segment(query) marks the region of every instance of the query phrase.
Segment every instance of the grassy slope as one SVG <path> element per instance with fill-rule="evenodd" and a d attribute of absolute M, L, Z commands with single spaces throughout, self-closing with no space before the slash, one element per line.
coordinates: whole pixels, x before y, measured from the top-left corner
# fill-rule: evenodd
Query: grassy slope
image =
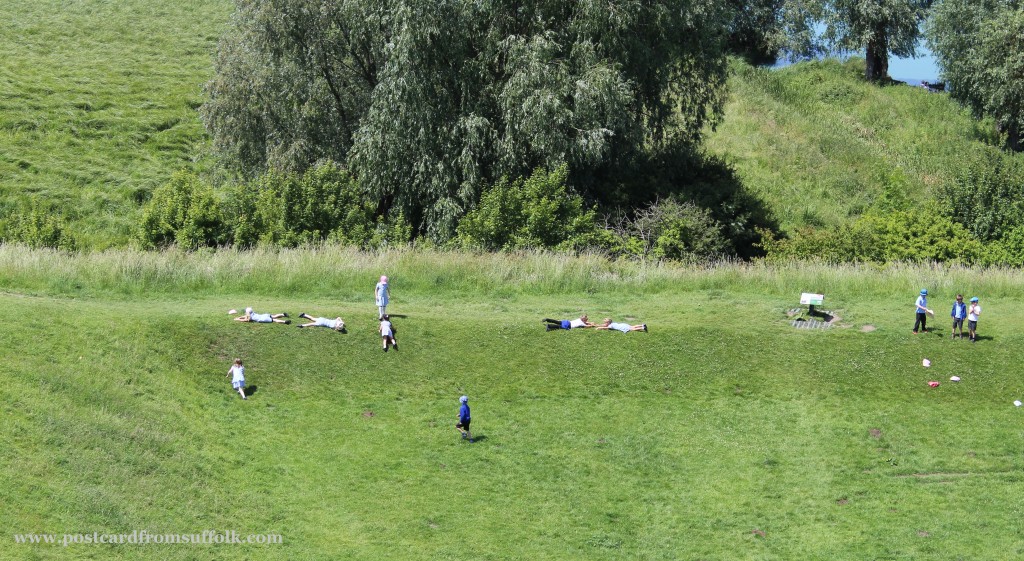
<path fill-rule="evenodd" d="M 23 1 L 5 1 L 0 26 L 0 135 L 0 208 L 14 204 L 19 196 L 28 195 L 59 203 L 76 214 L 76 229 L 84 234 L 84 243 L 95 246 L 124 243 L 137 215 L 138 202 L 177 169 L 195 166 L 207 139 L 196 110 L 202 100 L 201 86 L 212 72 L 212 54 L 232 8 L 230 0 L 153 2 L 139 0 Z"/>
<path fill-rule="evenodd" d="M 207 169 L 207 139 L 196 110 L 202 101 L 202 85 L 212 73 L 212 54 L 231 13 L 230 0 L 161 2 L 88 0 L 71 2 L 14 0 L 6 4 L 0 23 L 0 181 L 0 214 L 10 210 L 25 195 L 56 202 L 72 213 L 75 233 L 86 248 L 125 244 L 137 218 L 140 203 L 176 169 Z M 730 83 L 732 94 L 723 124 L 709 136 L 709 150 L 734 162 L 743 181 L 775 211 L 786 230 L 802 226 L 831 226 L 864 212 L 888 184 L 917 197 L 949 178 L 952 166 L 983 141 L 992 142 L 991 124 L 976 124 L 946 97 L 907 87 L 878 88 L 863 83 L 857 61 L 842 65 L 833 62 L 800 64 L 772 73 L 736 63 Z"/>
<path fill-rule="evenodd" d="M 729 83 L 732 91 L 723 123 L 708 138 L 708 151 L 724 156 L 735 165 L 743 182 L 775 211 L 785 230 L 807 226 L 817 227 L 838 225 L 867 210 L 888 186 L 919 201 L 931 195 L 931 190 L 952 178 L 958 163 L 985 143 L 997 143 L 991 122 L 976 122 L 945 95 L 932 94 L 920 88 L 905 86 L 878 87 L 863 82 L 863 60 L 856 59 L 844 64 L 834 61 L 800 63 L 780 70 L 756 69 L 736 61 Z"/>
<path fill-rule="evenodd" d="M 998 559 L 1023 554 L 1020 411 L 1009 402 L 1024 395 L 1015 372 L 1024 306 L 1013 294 L 1021 274 L 918 268 L 881 271 L 731 267 L 708 271 L 639 267 L 616 271 L 599 261 L 435 257 L 451 264 L 442 271 L 429 255 L 250 254 L 194 257 L 119 255 L 122 285 L 105 285 L 95 256 L 62 262 L 57 283 L 45 288 L 45 265 L 58 256 L 0 248 L 4 310 L 18 322 L 1 331 L 0 526 L 7 532 L 193 532 L 208 528 L 283 534 L 284 546 L 0 547 L 0 559 L 160 558 L 283 559 Z M 985 295 L 984 341 L 972 346 L 936 335 L 911 337 L 909 303 L 918 285 L 932 286 L 940 319 L 955 288 Z M 847 327 L 827 332 L 794 331 L 783 318 L 801 287 L 824 285 Z M 351 333 L 232 323 L 225 310 L 250 304 L 265 310 L 342 314 Z M 651 333 L 545 332 L 537 319 L 580 312 L 646 319 Z M 391 274 L 401 351 L 384 354 L 378 349 L 369 293 L 378 270 Z M 258 277 L 209 284 L 204 290 L 175 289 L 173 277 L 149 286 L 145 302 L 132 294 L 158 259 L 189 281 L 246 266 Z M 461 392 L 471 397 L 478 443 L 462 444 L 451 426 Z M 233 356 L 246 358 L 249 382 L 258 389 L 247 403 L 234 396 L 224 375 Z M 924 382 L 954 374 L 965 381 L 930 390 Z"/>

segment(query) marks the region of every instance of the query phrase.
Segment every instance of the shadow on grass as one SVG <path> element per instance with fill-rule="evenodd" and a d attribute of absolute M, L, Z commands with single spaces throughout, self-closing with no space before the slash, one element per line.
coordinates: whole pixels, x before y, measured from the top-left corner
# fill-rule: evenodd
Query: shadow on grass
<path fill-rule="evenodd" d="M 257 385 L 253 385 L 251 386 L 247 386 L 244 390 L 246 397 L 250 397 L 255 394 L 258 390 L 258 386 Z"/>

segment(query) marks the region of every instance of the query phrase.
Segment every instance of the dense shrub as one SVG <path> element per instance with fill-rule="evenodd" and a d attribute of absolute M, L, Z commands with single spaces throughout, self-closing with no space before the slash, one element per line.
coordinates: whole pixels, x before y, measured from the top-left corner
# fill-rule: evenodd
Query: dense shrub
<path fill-rule="evenodd" d="M 833 263 L 854 262 L 935 261 L 971 264 L 986 261 L 986 251 L 982 244 L 959 224 L 951 221 L 932 208 L 891 212 L 882 214 L 874 213 L 866 214 L 851 224 L 828 230 L 799 230 L 792 237 L 781 239 L 766 234 L 762 243 L 769 260 L 808 259 Z"/>
<path fill-rule="evenodd" d="M 175 244 L 187 250 L 205 246 L 217 246 L 227 243 L 227 231 L 222 210 L 212 188 L 192 173 L 178 172 L 164 185 L 157 189 L 144 209 L 138 235 L 141 245 L 146 248 L 164 247 Z"/>
<path fill-rule="evenodd" d="M 462 218 L 457 227 L 457 244 L 465 247 L 489 250 L 506 250 L 532 248 L 574 249 L 589 246 L 599 239 L 594 211 L 585 209 L 581 197 L 570 192 L 566 186 L 567 168 L 563 166 L 550 172 L 537 168 L 529 178 L 520 178 L 513 181 L 503 178 L 483 193 L 479 204 Z"/>
<path fill-rule="evenodd" d="M 1024 267 L 1024 226 L 1019 226 L 1003 235 L 1003 237 L 987 244 L 984 260 L 984 264 L 990 265 L 1020 267 Z"/>
<path fill-rule="evenodd" d="M 730 240 L 726 236 L 723 225 L 714 219 L 710 211 L 688 202 L 684 203 L 670 198 L 650 204 L 627 217 L 610 221 L 609 231 L 614 234 L 613 243 L 607 248 L 619 255 L 677 260 L 712 259 L 736 255 Z"/>
<path fill-rule="evenodd" d="M 622 209 L 626 216 L 648 209 L 653 202 L 669 200 L 682 201 L 708 211 L 711 218 L 721 226 L 723 236 L 728 239 L 735 256 L 746 259 L 764 255 L 759 244 L 762 230 L 777 232 L 778 224 L 759 196 L 748 190 L 732 165 L 720 157 L 708 154 L 694 154 L 678 148 L 669 148 L 657 153 L 653 158 L 636 162 L 629 175 L 622 175 L 609 179 L 627 186 L 615 191 L 624 196 L 602 200 L 604 209 Z"/>
<path fill-rule="evenodd" d="M 943 212 L 962 225 L 977 238 L 984 241 L 999 239 L 1011 231 L 1024 225 L 1024 166 L 1020 160 L 990 147 L 965 163 L 952 181 L 940 188 L 939 199 Z"/>
<path fill-rule="evenodd" d="M 21 243 L 33 248 L 52 248 L 68 250 L 76 250 L 77 242 L 70 232 L 67 216 L 58 209 L 35 201 L 29 202 L 25 201 L 20 204 L 16 211 L 7 216 L 2 225 L 2 241 Z"/>
<path fill-rule="evenodd" d="M 231 201 L 234 243 L 238 246 L 270 245 L 291 247 L 303 244 L 328 240 L 364 247 L 378 247 L 383 245 L 409 242 L 411 230 L 401 213 L 387 221 L 376 216 L 376 205 L 348 172 L 330 161 L 309 169 L 304 174 L 288 173 L 272 170 L 252 182 L 241 185 L 235 189 Z"/>

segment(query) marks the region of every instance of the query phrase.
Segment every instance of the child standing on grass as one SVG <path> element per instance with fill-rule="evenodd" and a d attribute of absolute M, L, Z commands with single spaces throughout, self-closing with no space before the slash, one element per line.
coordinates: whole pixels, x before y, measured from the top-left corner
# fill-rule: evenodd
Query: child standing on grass
<path fill-rule="evenodd" d="M 916 311 L 916 319 L 913 330 L 914 335 L 918 333 L 919 327 L 922 332 L 927 332 L 926 326 L 927 314 L 932 312 L 927 307 L 927 296 L 928 292 L 926 289 L 922 289 L 916 303 L 915 309 Z"/>
<path fill-rule="evenodd" d="M 976 330 L 978 319 L 981 313 L 981 308 L 978 297 L 972 297 L 970 301 L 971 304 L 968 310 L 967 321 L 968 319 L 969 338 L 972 343 L 976 343 Z"/>
<path fill-rule="evenodd" d="M 952 333 L 951 338 L 956 339 L 958 330 L 959 332 L 959 338 L 962 339 L 962 334 L 963 322 L 967 315 L 967 307 L 963 300 L 962 294 L 957 294 L 956 299 L 953 305 L 951 313 L 952 321 Z"/>
<path fill-rule="evenodd" d="M 229 370 L 227 376 L 232 378 L 232 387 L 237 390 L 243 400 L 247 399 L 245 392 L 245 388 L 244 367 L 241 359 L 236 358 L 233 364 Z"/>
<path fill-rule="evenodd" d="M 389 290 L 388 277 L 386 276 L 381 276 L 379 281 L 374 288 L 375 302 L 379 312 L 379 320 L 383 320 L 386 315 L 386 308 L 389 302 L 390 294 Z"/>
<path fill-rule="evenodd" d="M 455 426 L 460 432 L 463 439 L 473 442 L 470 430 L 471 416 L 468 404 L 468 396 L 464 395 L 460 397 L 459 421 Z"/>
<path fill-rule="evenodd" d="M 386 313 L 381 319 L 379 329 L 382 339 L 383 351 L 387 353 L 389 343 L 397 352 L 397 342 L 394 335 L 395 330 L 389 319 L 389 317 Z"/>

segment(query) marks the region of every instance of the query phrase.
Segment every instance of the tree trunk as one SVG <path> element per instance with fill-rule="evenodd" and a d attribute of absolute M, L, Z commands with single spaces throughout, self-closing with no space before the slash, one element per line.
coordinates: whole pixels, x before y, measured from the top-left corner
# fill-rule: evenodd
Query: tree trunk
<path fill-rule="evenodd" d="M 1007 128 L 1007 147 L 1014 152 L 1020 152 L 1024 151 L 1024 139 L 1022 139 L 1020 126 L 1012 125 Z"/>
<path fill-rule="evenodd" d="M 887 39 L 884 28 L 880 28 L 876 30 L 875 36 L 868 43 L 866 47 L 866 63 L 865 76 L 867 80 L 874 82 L 881 82 L 888 78 L 888 52 Z"/>

